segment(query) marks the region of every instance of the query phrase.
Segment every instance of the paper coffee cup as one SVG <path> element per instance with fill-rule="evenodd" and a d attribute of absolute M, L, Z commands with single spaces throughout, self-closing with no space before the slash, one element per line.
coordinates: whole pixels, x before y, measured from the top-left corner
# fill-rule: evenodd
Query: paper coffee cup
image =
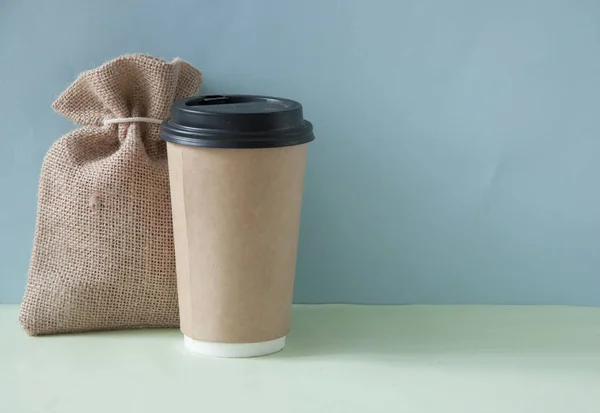
<path fill-rule="evenodd" d="M 307 145 L 314 138 L 311 124 L 303 119 L 301 104 L 290 100 L 258 96 L 230 95 L 189 98 L 174 102 L 170 119 L 161 126 L 161 138 L 167 141 L 181 327 L 187 348 L 200 353 L 223 357 L 248 357 L 264 355 L 282 350 L 289 330 Z"/>

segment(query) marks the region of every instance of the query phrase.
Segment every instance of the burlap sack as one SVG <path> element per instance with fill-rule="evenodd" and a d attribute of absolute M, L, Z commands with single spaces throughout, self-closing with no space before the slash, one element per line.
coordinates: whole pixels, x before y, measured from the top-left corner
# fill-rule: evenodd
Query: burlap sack
<path fill-rule="evenodd" d="M 179 323 L 168 174 L 165 143 L 158 138 L 159 124 L 134 121 L 104 125 L 106 119 L 134 117 L 167 119 L 172 100 L 195 94 L 201 82 L 201 73 L 186 62 L 177 59 L 170 63 L 145 55 L 128 55 L 113 60 L 96 69 L 84 73 L 52 104 L 55 111 L 84 126 L 64 136 L 51 147 L 44 160 L 39 188 L 38 213 L 33 251 L 26 290 L 21 308 L 20 322 L 28 334 L 35 335 L 96 330 L 150 327 L 175 327 Z"/>

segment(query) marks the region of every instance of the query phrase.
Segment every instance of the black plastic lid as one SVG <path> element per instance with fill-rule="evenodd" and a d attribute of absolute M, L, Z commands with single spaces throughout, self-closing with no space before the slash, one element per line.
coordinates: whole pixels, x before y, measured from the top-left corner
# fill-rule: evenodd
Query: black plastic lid
<path fill-rule="evenodd" d="M 199 96 L 175 101 L 172 106 L 170 119 L 161 124 L 160 139 L 182 145 L 218 148 L 264 148 L 289 146 L 303 144 L 314 140 L 312 124 L 304 119 L 301 104 L 291 100 L 272 97 L 245 95 L 215 95 L 211 96 Z"/>

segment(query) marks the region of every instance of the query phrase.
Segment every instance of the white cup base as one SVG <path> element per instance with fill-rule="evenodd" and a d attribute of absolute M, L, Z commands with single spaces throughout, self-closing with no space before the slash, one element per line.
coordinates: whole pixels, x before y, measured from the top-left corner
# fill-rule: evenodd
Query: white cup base
<path fill-rule="evenodd" d="M 193 352 L 209 356 L 228 358 L 242 358 L 262 356 L 278 352 L 284 348 L 286 336 L 269 341 L 252 343 L 226 343 L 199 341 L 184 335 L 184 343 L 186 348 Z"/>

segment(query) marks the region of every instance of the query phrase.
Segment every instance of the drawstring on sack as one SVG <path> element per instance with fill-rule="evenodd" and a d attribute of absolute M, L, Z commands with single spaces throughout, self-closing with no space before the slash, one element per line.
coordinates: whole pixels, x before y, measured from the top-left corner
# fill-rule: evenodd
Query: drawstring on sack
<path fill-rule="evenodd" d="M 119 118 L 107 119 L 103 121 L 104 126 L 112 124 L 126 123 L 131 122 L 143 122 L 156 124 L 160 124 L 164 121 L 163 120 L 154 118 L 140 117 L 130 117 L 126 118 Z"/>

